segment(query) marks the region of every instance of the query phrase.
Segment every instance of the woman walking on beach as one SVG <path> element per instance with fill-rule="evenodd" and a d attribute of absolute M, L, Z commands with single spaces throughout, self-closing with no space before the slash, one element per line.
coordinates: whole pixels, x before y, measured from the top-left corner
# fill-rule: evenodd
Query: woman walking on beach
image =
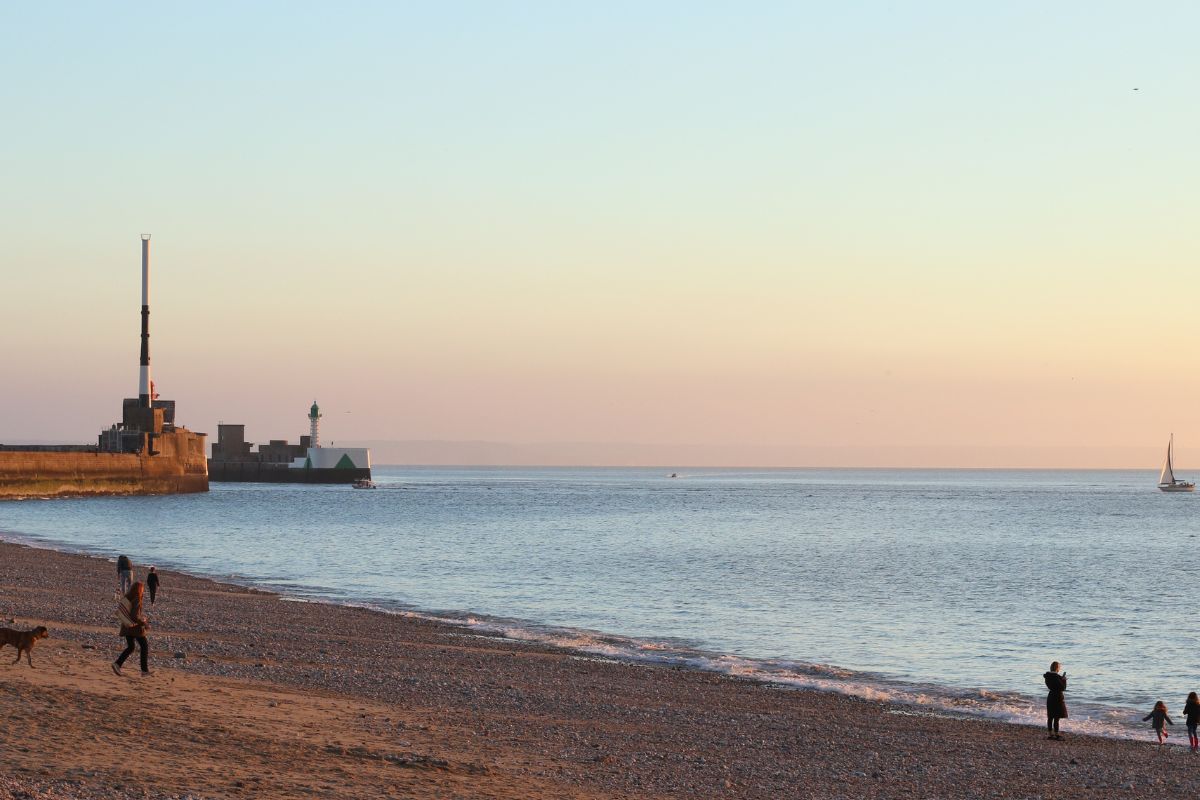
<path fill-rule="evenodd" d="M 1200 750 L 1200 739 L 1197 734 L 1197 728 L 1200 723 L 1200 699 L 1195 691 L 1189 693 L 1183 711 L 1184 716 L 1189 738 L 1190 747 L 1193 752 Z"/>
<path fill-rule="evenodd" d="M 1060 674 L 1060 663 L 1056 661 L 1050 665 L 1050 670 L 1044 674 L 1044 681 L 1049 691 L 1047 697 L 1047 726 L 1049 739 L 1062 739 L 1059 730 L 1059 720 L 1068 717 L 1068 712 L 1065 700 L 1065 691 L 1067 687 L 1067 680 L 1065 671 Z"/>
<path fill-rule="evenodd" d="M 117 616 L 120 623 L 120 635 L 124 636 L 127 645 L 125 649 L 112 664 L 113 672 L 120 677 L 122 664 L 132 653 L 136 643 L 140 650 L 140 665 L 143 676 L 149 674 L 148 661 L 148 643 L 146 635 L 150 624 L 144 614 L 144 584 L 136 581 L 126 594 L 118 596 Z"/>
<path fill-rule="evenodd" d="M 1150 714 L 1143 718 L 1143 721 L 1152 721 L 1152 726 L 1157 735 L 1159 747 L 1161 747 L 1165 738 L 1169 738 L 1169 732 L 1165 731 L 1164 723 L 1173 726 L 1173 722 L 1168 715 L 1167 705 L 1161 700 L 1156 702 L 1155 706 Z"/>

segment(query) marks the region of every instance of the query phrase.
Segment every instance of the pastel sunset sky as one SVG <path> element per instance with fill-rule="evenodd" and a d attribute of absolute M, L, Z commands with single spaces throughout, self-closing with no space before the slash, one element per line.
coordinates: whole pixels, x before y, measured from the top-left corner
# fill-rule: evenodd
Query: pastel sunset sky
<path fill-rule="evenodd" d="M 0 337 L 3 341 L 0 441 L 91 441 L 137 390 L 139 233 L 152 232 L 152 356 L 155 381 L 189 427 L 214 434 L 218 420 L 247 423 L 249 439 L 297 438 L 315 396 L 332 439 L 523 443 L 556 448 L 552 460 L 598 463 L 1155 466 L 1172 430 L 1184 465 L 1200 462 L 1200 387 L 1193 316 L 1200 237 L 1200 107 L 1195 86 L 1200 6 L 1181 2 L 562 3 L 530 2 L 367 3 L 7 4 L 0 14 L 4 159 L 0 160 Z"/>

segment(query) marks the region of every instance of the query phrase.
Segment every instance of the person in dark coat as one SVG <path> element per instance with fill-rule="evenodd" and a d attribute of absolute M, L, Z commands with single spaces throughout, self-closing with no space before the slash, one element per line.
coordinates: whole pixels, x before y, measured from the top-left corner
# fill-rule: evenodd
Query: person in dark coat
<path fill-rule="evenodd" d="M 1200 723 L 1200 699 L 1195 691 L 1189 693 L 1183 711 L 1191 748 L 1194 753 L 1200 750 L 1200 739 L 1197 728 Z"/>
<path fill-rule="evenodd" d="M 124 594 L 128 592 L 133 583 L 132 574 L 132 563 L 128 556 L 124 555 L 120 555 L 117 561 L 117 570 L 119 581 L 119 589 L 120 593 Z"/>
<path fill-rule="evenodd" d="M 1050 665 L 1050 670 L 1044 674 L 1044 681 L 1049 691 L 1047 697 L 1047 717 L 1048 739 L 1061 739 L 1062 737 L 1059 732 L 1059 720 L 1068 717 L 1068 712 L 1065 700 L 1065 691 L 1067 687 L 1067 680 L 1065 671 L 1060 674 L 1060 663 L 1056 661 Z"/>
<path fill-rule="evenodd" d="M 155 603 L 155 599 L 159 583 L 159 578 L 155 568 L 156 567 L 150 566 L 146 581 L 146 587 L 150 597 L 150 601 L 152 605 Z"/>

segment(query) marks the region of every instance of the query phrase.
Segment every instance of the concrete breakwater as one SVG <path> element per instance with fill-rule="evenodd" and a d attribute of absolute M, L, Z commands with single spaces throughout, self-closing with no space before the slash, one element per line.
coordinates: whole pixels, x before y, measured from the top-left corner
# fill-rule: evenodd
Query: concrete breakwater
<path fill-rule="evenodd" d="M 93 446 L 37 446 L 29 447 L 0 445 L 0 499 L 16 499 L 54 497 L 181 493 L 203 492 L 209 489 L 203 436 L 182 428 L 155 435 L 153 452 L 104 452 Z"/>
<path fill-rule="evenodd" d="M 211 461 L 209 467 L 211 480 L 218 482 L 261 482 L 284 483 L 337 484 L 349 484 L 359 480 L 370 480 L 372 474 L 370 468 L 346 467 L 340 468 L 291 468 L 286 464 L 246 462 L 231 462 Z"/>
<path fill-rule="evenodd" d="M 175 401 L 160 399 L 150 376 L 149 334 L 149 234 L 141 234 L 141 336 L 138 396 L 122 400 L 122 420 L 101 431 L 95 445 L 40 445 L 24 446 L 0 445 L 0 499 L 10 499 L 108 495 L 136 495 L 205 492 L 209 489 L 205 445 L 206 435 L 175 425 Z"/>

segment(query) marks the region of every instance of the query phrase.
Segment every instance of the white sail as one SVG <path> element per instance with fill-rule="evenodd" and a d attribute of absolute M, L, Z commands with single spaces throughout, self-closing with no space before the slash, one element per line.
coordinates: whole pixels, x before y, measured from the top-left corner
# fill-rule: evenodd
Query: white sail
<path fill-rule="evenodd" d="M 1159 485 L 1173 484 L 1175 480 L 1172 467 L 1172 456 L 1173 434 L 1168 446 L 1166 459 L 1162 468 L 1159 481 Z"/>

